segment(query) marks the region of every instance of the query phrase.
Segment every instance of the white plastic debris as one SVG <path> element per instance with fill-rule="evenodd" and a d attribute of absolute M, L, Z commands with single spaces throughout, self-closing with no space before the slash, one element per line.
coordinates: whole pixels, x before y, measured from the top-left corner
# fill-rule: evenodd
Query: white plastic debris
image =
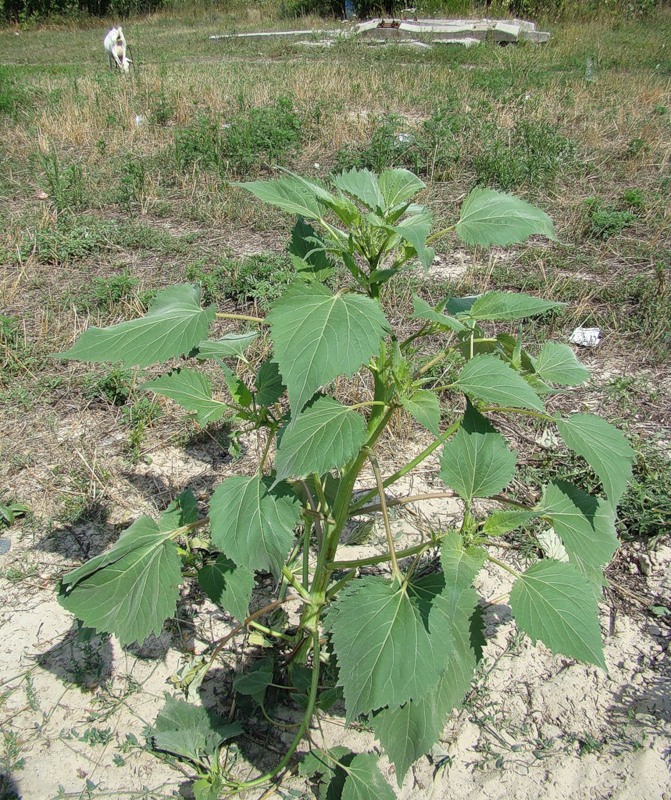
<path fill-rule="evenodd" d="M 409 145 L 415 142 L 415 137 L 409 133 L 405 133 L 401 132 L 403 133 L 398 133 L 395 137 L 396 143 L 400 145 Z"/>
<path fill-rule="evenodd" d="M 141 126 L 145 124 L 146 120 L 144 116 L 136 114 L 134 120 L 136 126 Z"/>
<path fill-rule="evenodd" d="M 570 343 L 585 347 L 597 347 L 600 343 L 601 332 L 599 328 L 586 328 L 578 327 L 573 332 L 569 340 Z"/>

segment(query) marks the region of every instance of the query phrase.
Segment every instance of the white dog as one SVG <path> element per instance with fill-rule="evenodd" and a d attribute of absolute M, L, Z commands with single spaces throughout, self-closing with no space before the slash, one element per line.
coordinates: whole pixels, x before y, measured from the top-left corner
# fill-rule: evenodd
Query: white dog
<path fill-rule="evenodd" d="M 126 42 L 121 26 L 111 28 L 104 38 L 104 48 L 108 55 L 110 68 L 112 69 L 117 68 L 127 73 L 129 72 L 129 67 L 132 62 L 126 55 Z"/>

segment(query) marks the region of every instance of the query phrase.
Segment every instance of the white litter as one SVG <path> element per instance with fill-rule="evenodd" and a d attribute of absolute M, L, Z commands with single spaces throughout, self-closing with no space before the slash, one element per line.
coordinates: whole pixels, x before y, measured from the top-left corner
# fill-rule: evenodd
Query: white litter
<path fill-rule="evenodd" d="M 599 328 L 586 328 L 578 327 L 573 332 L 569 340 L 570 343 L 585 347 L 595 347 L 599 345 L 601 332 Z"/>

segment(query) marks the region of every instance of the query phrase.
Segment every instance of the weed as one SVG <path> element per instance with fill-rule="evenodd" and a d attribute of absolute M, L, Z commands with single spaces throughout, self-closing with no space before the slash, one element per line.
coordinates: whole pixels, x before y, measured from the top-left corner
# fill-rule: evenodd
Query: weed
<path fill-rule="evenodd" d="M 144 161 L 140 158 L 134 158 L 125 162 L 122 168 L 120 175 L 116 200 L 129 214 L 132 213 L 134 204 L 142 205 L 147 187 L 147 173 Z"/>
<path fill-rule="evenodd" d="M 302 123 L 290 98 L 280 97 L 274 105 L 252 108 L 225 122 L 220 117 L 201 114 L 192 125 L 178 130 L 175 135 L 175 155 L 178 168 L 182 171 L 195 167 L 214 170 L 224 175 L 244 176 L 259 169 L 266 164 L 286 163 L 287 158 L 297 150 L 302 138 Z"/>
<path fill-rule="evenodd" d="M 86 729 L 81 735 L 76 735 L 76 738 L 80 741 L 88 744 L 92 747 L 98 745 L 108 745 L 114 738 L 111 728 L 105 728 L 105 729 L 94 727 Z"/>
<path fill-rule="evenodd" d="M 639 189 L 631 188 L 624 191 L 622 195 L 622 200 L 624 204 L 634 210 L 639 211 L 645 207 L 645 201 L 643 192 Z"/>
<path fill-rule="evenodd" d="M 552 185 L 561 171 L 564 175 L 566 170 L 575 163 L 576 147 L 574 142 L 557 132 L 556 127 L 548 123 L 523 120 L 517 122 L 512 130 L 507 132 L 491 125 L 486 126 L 476 140 L 481 143 L 481 149 L 472 157 L 477 183 L 489 186 L 497 186 L 506 191 L 526 185 L 536 187 Z"/>
<path fill-rule="evenodd" d="M 13 525 L 18 519 L 26 515 L 30 510 L 29 506 L 14 500 L 10 498 L 6 500 L 0 500 L 0 528 Z"/>
<path fill-rule="evenodd" d="M 0 114 L 6 115 L 15 118 L 20 110 L 25 112 L 29 105 L 29 97 L 22 85 L 18 83 L 13 75 L 10 67 L 0 67 Z"/>
<path fill-rule="evenodd" d="M 132 392 L 132 373 L 116 366 L 101 376 L 92 376 L 84 382 L 84 396 L 91 399 L 101 399 L 114 406 L 125 406 Z"/>
<path fill-rule="evenodd" d="M 621 500 L 618 509 L 620 534 L 628 539 L 642 538 L 648 539 L 671 532 L 671 497 L 667 489 L 671 482 L 671 462 L 666 455 L 644 440 L 636 442 L 637 458 L 633 468 L 633 480 Z"/>
<path fill-rule="evenodd" d="M 260 777 L 240 782 L 220 761 L 220 747 L 243 731 L 238 721 L 217 719 L 200 707 L 168 697 L 149 734 L 152 747 L 188 762 L 197 774 L 196 786 L 208 795 L 241 793 L 273 781 L 303 740 L 318 709 L 335 699 L 323 661 L 337 659 L 339 683 L 351 720 L 364 715 L 395 764 L 399 783 L 419 754 L 437 740 L 441 723 L 428 733 L 419 721 L 421 747 L 408 756 L 408 719 L 426 718 L 424 700 L 444 718 L 469 688 L 484 646 L 478 596 L 470 586 L 486 560 L 516 576 L 509 600 L 519 632 L 509 640 L 509 654 L 519 653 L 524 636 L 541 640 L 555 652 L 604 667 L 595 590 L 602 585 L 602 568 L 618 545 L 608 513 L 598 527 L 592 522 L 599 498 L 580 490 L 589 482 L 615 506 L 625 490 L 635 453 L 616 427 L 590 413 L 551 414 L 544 401 L 561 387 L 581 386 L 590 376 L 567 345 L 546 341 L 536 359 L 522 347 L 522 337 L 489 333 L 493 322 L 517 322 L 551 312 L 559 304 L 529 295 L 494 291 L 433 306 L 414 298 L 415 332 L 394 330 L 380 298 L 388 283 L 417 260 L 428 269 L 435 253 L 428 243 L 453 231 L 469 246 L 521 242 L 534 233 L 556 238 L 552 224 L 543 212 L 509 195 L 475 188 L 464 202 L 459 223 L 430 237 L 431 219 L 426 208 L 412 201 L 426 186 L 407 169 L 375 174 L 354 169 L 333 179 L 340 193 L 295 176 L 243 185 L 255 196 L 293 214 L 298 206 L 316 227 L 297 221 L 289 250 L 295 264 L 304 263 L 305 279 L 294 281 L 272 305 L 266 318 L 230 312 L 222 316 L 269 327 L 273 353 L 247 385 L 222 358 L 244 361 L 245 334 L 227 336 L 210 347 L 223 370 L 230 400 L 216 399 L 208 378 L 187 364 L 143 384 L 143 389 L 178 402 L 204 425 L 236 415 L 241 430 L 266 429 L 255 474 L 227 476 L 213 491 L 208 519 L 199 519 L 198 502 L 188 489 L 178 496 L 157 522 L 141 516 L 106 554 L 62 577 L 58 599 L 87 626 L 116 634 L 123 645 L 158 633 L 175 612 L 182 571 L 197 569 L 201 588 L 241 623 L 233 632 L 247 629 L 283 644 L 233 680 L 238 709 L 245 717 L 271 707 L 277 689 L 295 688 L 303 717 L 281 762 Z M 183 284 L 161 291 L 147 317 L 84 334 L 64 357 L 92 361 L 124 360 L 139 367 L 152 365 L 157 341 L 165 358 L 209 356 L 203 342 L 216 315 L 196 287 Z M 407 476 L 442 445 L 440 476 L 450 490 L 432 497 L 458 495 L 465 509 L 460 529 L 432 531 L 414 547 L 397 551 L 384 488 Z M 575 465 L 580 484 L 543 479 L 544 491 L 517 489 L 502 495 L 518 476 L 517 454 L 495 426 L 515 414 L 555 427 Z M 487 551 L 499 536 L 540 517 L 554 527 L 571 560 L 544 558 L 519 572 Z M 431 444 L 385 480 L 376 457 L 377 442 L 401 408 L 431 434 Z M 380 557 L 336 561 L 350 519 L 382 512 L 386 547 Z M 416 358 L 419 343 L 441 341 L 434 363 L 462 355 L 440 386 L 426 384 Z M 362 770 L 361 781 L 380 797 L 393 797 L 371 753 L 331 759 Z M 281 576 L 282 596 L 249 616 L 256 571 Z M 150 400 L 123 408 L 132 430 L 131 455 L 138 459 L 143 429 L 155 419 Z M 347 406 L 327 388 L 357 374 L 373 391 Z M 258 256 L 229 280 L 239 299 L 259 290 Z M 334 291 L 326 284 L 336 257 L 351 275 L 348 291 Z M 458 691 L 443 705 L 441 686 L 454 675 L 444 665 L 459 658 Z M 439 546 L 442 570 L 423 576 L 416 567 Z M 194 691 L 221 649 L 221 644 L 188 681 Z M 441 394 L 465 393 L 457 408 L 441 414 Z M 291 601 L 304 604 L 297 624 L 281 606 Z M 376 481 L 360 494 L 354 487 L 370 467 Z M 492 498 L 508 510 L 481 507 L 479 499 Z M 318 764 L 305 767 L 304 777 L 323 771 Z M 491 751 L 496 765 L 504 765 L 504 755 Z M 199 538 L 202 526 L 208 525 L 211 539 Z M 388 561 L 390 578 L 378 569 Z M 447 332 L 454 344 L 443 347 Z"/>
<path fill-rule="evenodd" d="M 225 299 L 231 299 L 239 303 L 255 302 L 262 309 L 267 308 L 271 302 L 277 298 L 296 277 L 296 273 L 288 256 L 269 253 L 260 253 L 240 259 L 225 259 L 216 267 L 208 269 L 203 259 L 186 267 L 186 277 L 189 281 L 200 282 L 205 302 L 220 302 Z"/>
<path fill-rule="evenodd" d="M 584 200 L 584 205 L 587 211 L 587 222 L 584 229 L 584 235 L 589 238 L 600 239 L 604 240 L 620 233 L 625 228 L 635 222 L 635 215 L 630 211 L 620 210 L 613 206 L 605 203 L 600 198 L 592 197 Z"/>
<path fill-rule="evenodd" d="M 159 403 L 146 397 L 141 397 L 134 404 L 123 406 L 122 415 L 124 421 L 130 428 L 128 446 L 131 463 L 137 463 L 140 459 L 147 428 L 163 414 Z"/>
<path fill-rule="evenodd" d="M 85 204 L 84 198 L 83 175 L 81 165 L 77 163 L 62 167 L 58 155 L 52 150 L 45 152 L 40 152 L 39 158 L 42 169 L 46 192 L 54 206 L 58 215 L 68 211 L 73 212 L 81 210 Z"/>
<path fill-rule="evenodd" d="M 112 312 L 119 303 L 132 297 L 139 283 L 138 279 L 131 276 L 127 270 L 120 274 L 112 276 L 108 278 L 98 277 L 94 279 L 88 300 L 92 306 Z"/>

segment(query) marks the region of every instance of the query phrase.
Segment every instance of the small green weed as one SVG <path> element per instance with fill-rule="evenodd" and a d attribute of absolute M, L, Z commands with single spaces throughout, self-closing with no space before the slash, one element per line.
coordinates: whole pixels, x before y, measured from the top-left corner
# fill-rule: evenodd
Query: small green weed
<path fill-rule="evenodd" d="M 29 96 L 23 87 L 16 81 L 11 72 L 9 67 L 0 67 L 0 114 L 6 115 L 15 118 L 20 110 L 26 111 L 29 104 Z"/>
<path fill-rule="evenodd" d="M 605 240 L 622 232 L 623 229 L 635 222 L 635 216 L 631 211 L 621 210 L 614 206 L 608 204 L 596 197 L 590 197 L 583 202 L 587 212 L 587 219 L 583 234 L 588 238 Z"/>
<path fill-rule="evenodd" d="M 14 500 L 10 498 L 6 500 L 0 500 L 0 528 L 13 525 L 19 518 L 25 516 L 30 510 L 29 506 Z"/>
<path fill-rule="evenodd" d="M 84 196 L 83 173 L 80 164 L 61 165 L 58 155 L 53 150 L 45 153 L 40 153 L 39 158 L 43 173 L 44 188 L 59 215 L 67 211 L 75 212 L 82 209 L 85 204 Z"/>
<path fill-rule="evenodd" d="M 215 170 L 226 176 L 243 176 L 255 171 L 266 164 L 286 163 L 288 157 L 297 151 L 302 139 L 302 120 L 294 108 L 291 98 L 280 97 L 274 105 L 247 109 L 227 123 L 217 116 L 200 115 L 192 125 L 178 130 L 175 135 L 175 156 L 178 168 L 183 171 L 196 167 L 207 170 Z"/>
<path fill-rule="evenodd" d="M 220 302 L 225 299 L 232 299 L 239 303 L 254 302 L 264 309 L 282 293 L 295 277 L 295 272 L 287 255 L 268 253 L 260 253 L 240 259 L 225 259 L 216 267 L 209 269 L 205 267 L 203 259 L 186 267 L 186 278 L 190 281 L 198 281 L 201 285 L 205 302 Z"/>
<path fill-rule="evenodd" d="M 629 188 L 623 192 L 622 197 L 623 203 L 630 208 L 637 211 L 643 210 L 645 206 L 645 201 L 643 192 L 639 189 L 633 188 Z"/>
<path fill-rule="evenodd" d="M 102 376 L 93 376 L 86 380 L 83 392 L 85 397 L 92 399 L 100 399 L 115 406 L 125 406 L 132 392 L 132 374 L 128 370 L 124 370 L 117 367 L 110 370 Z"/>
<path fill-rule="evenodd" d="M 489 186 L 496 186 L 507 191 L 524 185 L 537 187 L 550 185 L 576 161 L 576 148 L 574 142 L 557 132 L 556 127 L 548 123 L 520 120 L 511 131 L 504 131 L 492 124 L 486 126 L 476 140 L 482 144 L 481 150 L 474 155 L 472 162 L 478 184 Z"/>
<path fill-rule="evenodd" d="M 132 297 L 139 283 L 139 279 L 132 277 L 126 270 L 120 274 L 112 276 L 108 278 L 98 277 L 94 279 L 88 300 L 90 304 L 96 307 L 105 309 L 111 312 L 117 304 Z"/>
<path fill-rule="evenodd" d="M 133 212 L 134 204 L 142 204 L 147 186 L 147 173 L 145 165 L 141 158 L 130 159 L 124 163 L 120 177 L 116 200 L 129 214 Z"/>
<path fill-rule="evenodd" d="M 129 455 L 132 463 L 137 463 L 142 455 L 141 451 L 145 438 L 147 428 L 156 420 L 160 418 L 163 412 L 160 404 L 156 401 L 143 396 L 131 405 L 124 406 L 122 410 L 123 421 L 130 427 L 128 446 Z"/>
<path fill-rule="evenodd" d="M 671 483 L 671 461 L 656 448 L 643 440 L 637 443 L 637 460 L 634 465 L 632 481 L 620 502 L 618 514 L 621 535 L 629 539 L 640 538 L 651 538 L 671 531 L 671 497 L 667 489 Z"/>

